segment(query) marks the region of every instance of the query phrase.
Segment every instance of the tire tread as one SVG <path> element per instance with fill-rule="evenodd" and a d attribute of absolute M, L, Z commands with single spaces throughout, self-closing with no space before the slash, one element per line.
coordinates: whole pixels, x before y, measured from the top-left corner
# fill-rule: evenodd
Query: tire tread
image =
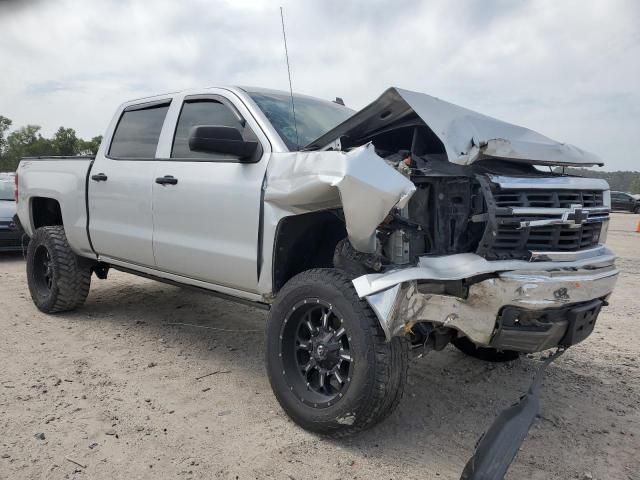
<path fill-rule="evenodd" d="M 373 426 L 391 414 L 402 399 L 406 382 L 408 366 L 408 342 L 403 338 L 395 337 L 388 343 L 376 316 L 366 300 L 359 298 L 349 277 L 341 270 L 325 268 L 305 271 L 291 279 L 277 295 L 284 297 L 290 292 L 300 287 L 315 283 L 330 283 L 338 289 L 359 315 L 360 325 L 365 335 L 369 336 L 373 341 L 368 343 L 368 348 L 372 350 L 365 353 L 367 359 L 372 352 L 375 363 L 367 367 L 374 369 L 374 375 L 369 376 L 367 384 L 360 391 L 360 395 L 354 403 L 360 406 L 354 425 L 328 424 L 313 426 L 314 431 L 335 438 L 350 436 Z"/>
<path fill-rule="evenodd" d="M 45 313 L 55 313 L 73 310 L 84 304 L 89 292 L 91 279 L 91 272 L 84 260 L 73 252 L 67 240 L 63 226 L 47 226 L 37 229 L 29 245 L 27 257 L 28 267 L 31 265 L 37 247 L 44 244 L 49 250 L 54 264 L 54 274 L 55 286 L 52 292 L 52 298 L 42 301 L 34 291 L 35 287 L 31 269 L 28 268 L 28 279 L 30 292 L 36 306 Z"/>

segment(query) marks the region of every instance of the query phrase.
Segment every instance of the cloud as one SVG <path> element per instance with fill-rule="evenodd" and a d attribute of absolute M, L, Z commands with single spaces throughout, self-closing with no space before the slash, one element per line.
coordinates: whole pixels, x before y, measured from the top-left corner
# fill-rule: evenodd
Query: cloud
<path fill-rule="evenodd" d="M 640 169 L 633 152 L 640 123 L 640 21 L 640 4 L 632 0 L 581 2 L 577 1 L 433 0 L 428 2 L 371 0 L 355 2 L 302 0 L 283 2 L 294 90 L 329 99 L 339 96 L 355 109 L 364 106 L 392 85 L 424 92 L 536 130 L 558 140 L 570 142 L 604 157 L 608 169 Z M 151 94 L 201 86 L 240 84 L 284 89 L 288 88 L 278 5 L 265 1 L 155 0 L 61 0 L 54 2 L 28 2 L 20 8 L 0 10 L 0 41 L 3 53 L 3 72 L 0 76 L 0 113 L 14 119 L 14 124 L 39 123 L 47 133 L 62 125 L 73 127 L 86 138 L 103 132 L 116 106 L 123 101 Z"/>

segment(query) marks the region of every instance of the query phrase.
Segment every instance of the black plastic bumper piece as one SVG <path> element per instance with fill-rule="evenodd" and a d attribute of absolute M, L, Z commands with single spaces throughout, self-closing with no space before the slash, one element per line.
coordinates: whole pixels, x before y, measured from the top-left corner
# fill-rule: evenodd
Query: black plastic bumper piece
<path fill-rule="evenodd" d="M 587 338 L 592 332 L 595 326 L 596 319 L 599 314 L 604 302 L 601 300 L 594 300 L 594 301 L 572 309 L 569 311 L 568 318 L 569 323 L 565 335 L 560 341 L 560 345 L 565 346 L 569 346 L 577 344 Z"/>
<path fill-rule="evenodd" d="M 598 315 L 604 302 L 600 298 L 589 302 L 557 309 L 531 310 L 510 306 L 504 308 L 499 316 L 497 330 L 491 342 L 490 346 L 499 350 L 511 350 L 529 353 L 536 352 L 559 346 L 569 346 L 574 345 L 582 341 L 592 333 Z"/>
<path fill-rule="evenodd" d="M 506 473 L 527 435 L 529 430 L 540 410 L 540 395 L 542 380 L 546 367 L 554 360 L 564 353 L 565 349 L 558 349 L 555 353 L 548 357 L 539 368 L 526 394 L 516 403 L 502 412 L 478 441 L 474 455 L 468 461 L 461 476 L 461 480 L 503 480 Z"/>

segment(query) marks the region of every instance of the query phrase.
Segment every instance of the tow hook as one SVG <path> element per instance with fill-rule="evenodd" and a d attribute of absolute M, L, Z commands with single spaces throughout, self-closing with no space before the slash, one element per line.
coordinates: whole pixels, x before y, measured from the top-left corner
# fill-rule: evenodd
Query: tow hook
<path fill-rule="evenodd" d="M 412 339 L 411 351 L 413 358 L 419 359 L 423 357 L 433 350 L 438 351 L 442 350 L 449 344 L 453 337 L 454 333 L 451 329 L 443 328 L 435 328 L 431 323 L 422 322 L 413 325 L 407 332 Z"/>
<path fill-rule="evenodd" d="M 538 369 L 526 394 L 522 396 L 518 402 L 501 412 L 486 432 L 480 437 L 474 454 L 467 463 L 462 473 L 461 480 L 502 480 L 528 433 L 530 428 L 539 412 L 541 383 L 547 366 L 566 351 L 567 347 L 560 347 L 552 354 L 546 358 Z"/>

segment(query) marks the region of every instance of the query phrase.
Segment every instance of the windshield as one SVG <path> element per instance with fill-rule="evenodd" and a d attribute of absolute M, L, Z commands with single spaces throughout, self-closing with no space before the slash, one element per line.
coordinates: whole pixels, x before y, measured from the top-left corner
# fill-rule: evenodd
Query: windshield
<path fill-rule="evenodd" d="M 300 95 L 294 95 L 296 126 L 294 121 L 290 94 L 269 91 L 247 90 L 247 92 L 266 116 L 290 150 L 298 150 L 324 134 L 353 115 L 354 111 L 344 106 L 331 102 Z"/>
<path fill-rule="evenodd" d="M 2 179 L 0 179 L 0 200 L 14 200 L 14 182 Z"/>

